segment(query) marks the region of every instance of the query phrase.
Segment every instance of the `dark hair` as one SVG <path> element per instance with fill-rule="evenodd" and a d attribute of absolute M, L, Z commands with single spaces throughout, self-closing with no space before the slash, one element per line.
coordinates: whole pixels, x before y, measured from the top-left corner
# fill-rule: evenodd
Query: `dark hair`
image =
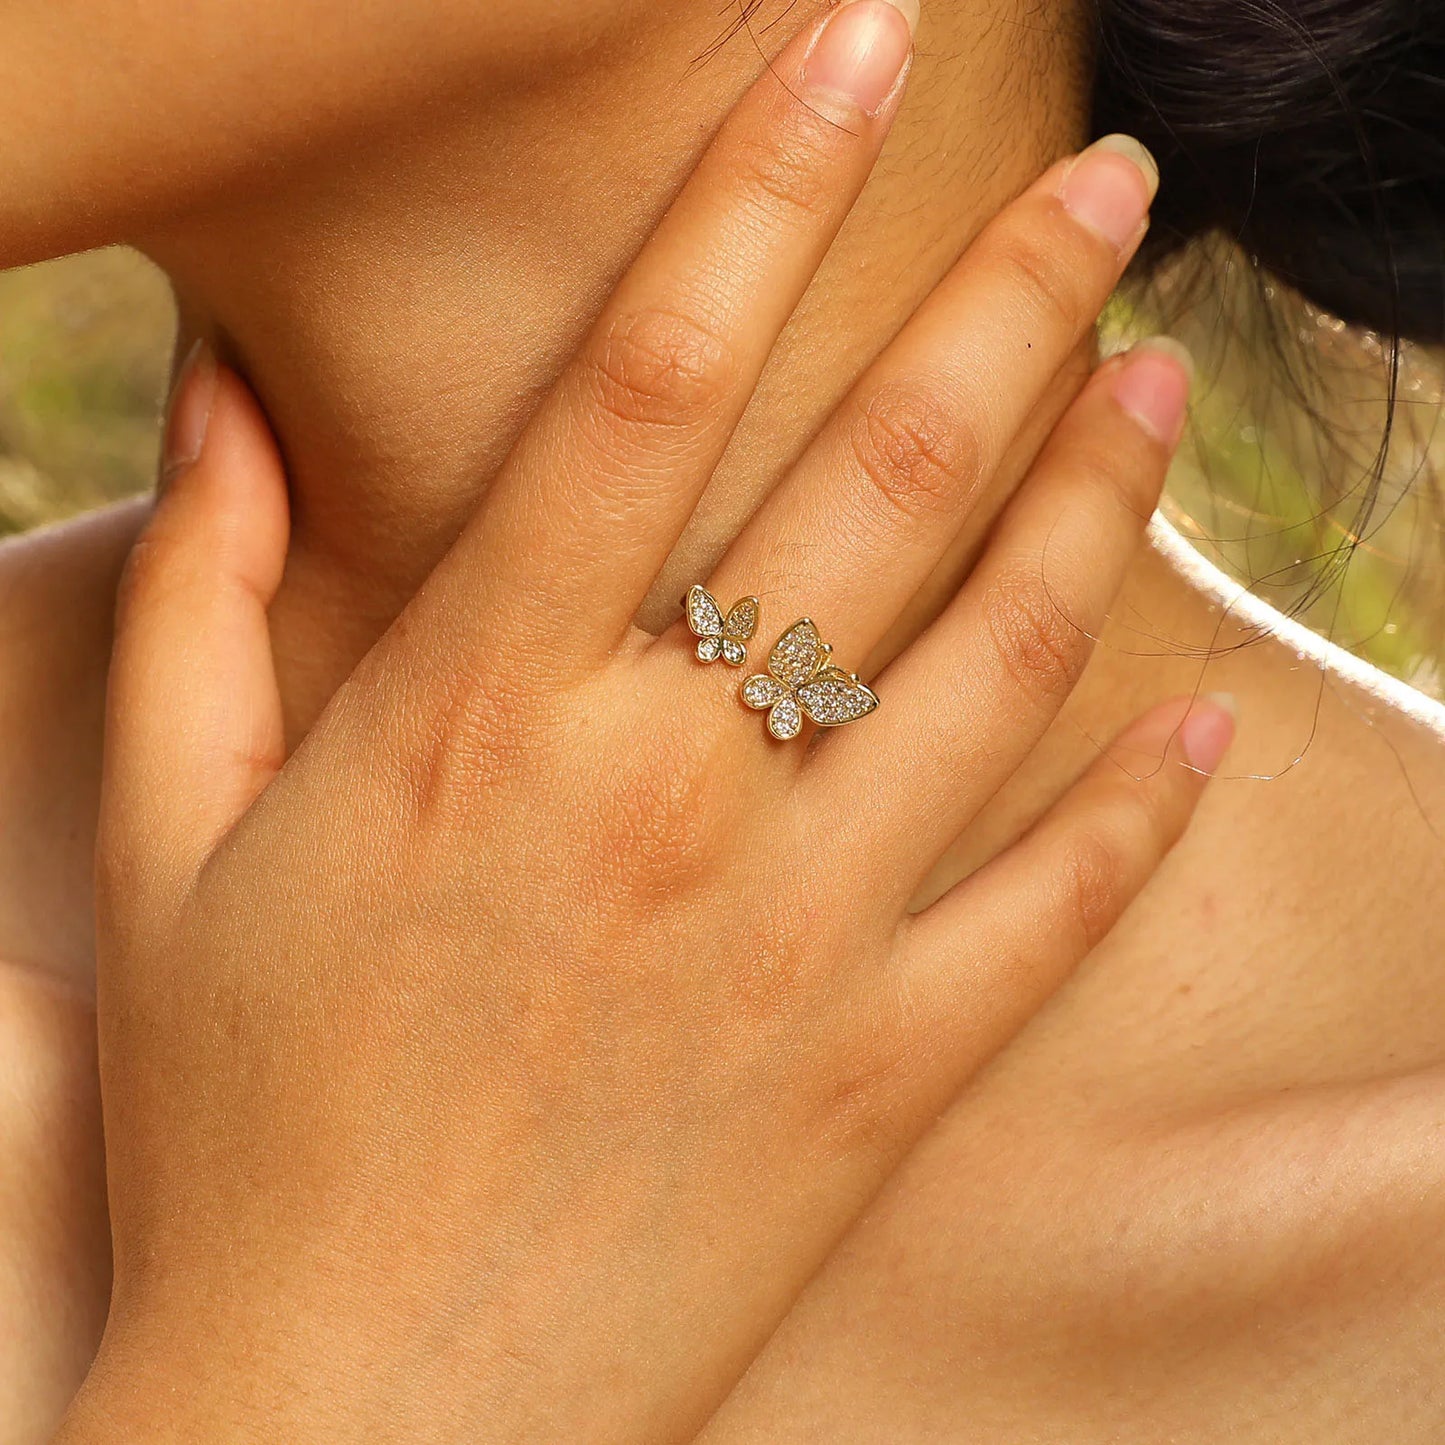
<path fill-rule="evenodd" d="M 1212 230 L 1224 231 L 1282 280 L 1343 319 L 1394 337 L 1445 341 L 1445 0 L 1098 0 L 1099 40 L 1095 132 L 1127 131 L 1147 143 L 1159 159 L 1164 179 L 1146 264 Z"/>

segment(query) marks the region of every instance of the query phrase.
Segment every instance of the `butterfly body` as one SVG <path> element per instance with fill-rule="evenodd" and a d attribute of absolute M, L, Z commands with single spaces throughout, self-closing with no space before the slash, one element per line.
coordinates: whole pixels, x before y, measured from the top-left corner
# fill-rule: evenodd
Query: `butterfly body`
<path fill-rule="evenodd" d="M 699 660 L 708 663 L 721 659 L 733 667 L 741 667 L 747 660 L 746 644 L 754 635 L 758 623 L 760 604 L 756 597 L 746 597 L 737 602 L 725 617 L 715 598 L 703 587 L 694 584 L 683 601 L 689 628 L 699 639 L 696 651 Z"/>
<path fill-rule="evenodd" d="M 773 737 L 786 741 L 799 736 L 804 718 L 824 727 L 841 726 L 867 715 L 878 706 L 878 696 L 855 675 L 831 664 L 831 647 L 823 641 L 815 624 L 807 617 L 794 624 L 775 644 L 769 658 L 768 673 L 751 675 L 741 687 L 742 700 L 752 709 L 769 711 L 768 728 Z"/>

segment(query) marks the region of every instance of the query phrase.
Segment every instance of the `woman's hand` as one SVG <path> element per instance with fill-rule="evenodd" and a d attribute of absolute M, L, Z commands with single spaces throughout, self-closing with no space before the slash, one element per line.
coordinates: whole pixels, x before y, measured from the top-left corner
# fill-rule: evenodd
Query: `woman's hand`
<path fill-rule="evenodd" d="M 921 914 L 908 909 L 922 879 L 1059 713 L 1140 538 L 1183 421 L 1188 375 L 1171 351 L 1151 346 L 1102 367 L 1061 419 L 956 600 L 877 680 L 881 711 L 840 731 L 780 744 L 738 699 L 739 671 L 700 664 L 683 623 L 654 640 L 631 620 L 695 504 L 782 328 L 871 167 L 896 102 L 910 46 L 903 14 L 879 0 L 857 0 L 798 38 L 734 114 L 498 477 L 471 527 L 288 762 L 265 619 L 287 547 L 284 477 L 259 415 L 238 379 L 201 358 L 189 366 L 172 423 L 173 474 L 128 574 L 114 666 L 101 851 L 100 1029 L 116 1265 L 114 1306 L 102 1354 L 63 1439 L 620 1440 L 682 1439 L 701 1424 L 902 1153 L 1105 932 L 1180 833 L 1231 732 L 1218 706 L 1173 703 L 1147 717 L 1025 837 Z M 748 673 L 795 619 L 810 614 L 848 667 L 868 656 L 951 546 L 1084 338 L 1143 232 L 1153 178 L 1117 146 L 1056 167 L 991 226 L 859 385 L 706 581 L 724 606 L 751 592 L 763 600 Z"/>

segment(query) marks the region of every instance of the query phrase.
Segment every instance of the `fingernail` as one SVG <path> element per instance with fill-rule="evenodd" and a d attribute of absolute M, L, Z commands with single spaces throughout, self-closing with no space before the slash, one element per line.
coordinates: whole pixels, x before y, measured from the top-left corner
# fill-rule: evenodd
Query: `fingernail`
<path fill-rule="evenodd" d="M 1186 760 L 1191 767 L 1204 774 L 1214 775 L 1233 742 L 1237 729 L 1238 707 L 1236 698 L 1231 693 L 1211 693 L 1192 708 L 1181 729 L 1181 740 Z"/>
<path fill-rule="evenodd" d="M 204 340 L 198 340 L 193 346 L 181 368 L 169 402 L 162 452 L 161 480 L 164 485 L 198 461 L 203 451 L 215 397 L 217 370 L 214 353 Z"/>
<path fill-rule="evenodd" d="M 1183 434 L 1195 371 L 1193 360 L 1187 348 L 1173 338 L 1157 337 L 1138 344 L 1129 352 L 1113 381 L 1113 393 L 1120 406 L 1149 434 L 1172 449 L 1177 446 Z"/>
<path fill-rule="evenodd" d="M 893 95 L 910 55 L 913 31 L 919 16 L 918 0 L 846 0 L 830 14 L 804 66 L 803 77 L 807 87 L 843 98 L 848 105 L 872 115 Z"/>
<path fill-rule="evenodd" d="M 1147 217 L 1159 186 L 1159 169 L 1153 157 L 1141 143 L 1129 136 L 1112 135 L 1099 140 L 1082 153 L 1064 175 L 1058 194 L 1067 210 L 1082 224 L 1122 253 L 1132 249 L 1141 238 Z"/>

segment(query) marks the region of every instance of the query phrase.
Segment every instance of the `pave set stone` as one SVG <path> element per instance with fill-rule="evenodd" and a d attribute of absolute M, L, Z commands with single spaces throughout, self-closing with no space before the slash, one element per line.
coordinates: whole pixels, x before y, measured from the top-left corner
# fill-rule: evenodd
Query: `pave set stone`
<path fill-rule="evenodd" d="M 750 676 L 741 687 L 743 703 L 756 710 L 769 710 L 768 729 L 775 738 L 786 741 L 799 736 L 805 716 L 821 727 L 841 726 L 865 716 L 879 705 L 876 695 L 856 677 L 831 664 L 831 647 L 824 642 L 814 622 L 805 618 L 794 624 L 775 644 L 769 658 L 768 673 Z"/>
<path fill-rule="evenodd" d="M 785 696 L 772 706 L 767 723 L 770 733 L 779 740 L 786 741 L 796 737 L 801 732 L 803 717 L 798 701 L 793 696 Z"/>
<path fill-rule="evenodd" d="M 695 653 L 701 662 L 710 663 L 721 658 L 734 667 L 742 666 L 747 656 L 745 644 L 755 633 L 759 618 L 760 605 L 757 597 L 746 597 L 737 602 L 725 618 L 715 598 L 702 586 L 690 588 L 684 603 L 689 628 L 699 639 Z"/>
<path fill-rule="evenodd" d="M 853 677 L 845 675 L 842 679 L 827 678 L 802 685 L 798 690 L 800 699 L 812 721 L 824 726 L 838 726 L 856 720 L 870 712 L 877 706 L 876 698 Z"/>

